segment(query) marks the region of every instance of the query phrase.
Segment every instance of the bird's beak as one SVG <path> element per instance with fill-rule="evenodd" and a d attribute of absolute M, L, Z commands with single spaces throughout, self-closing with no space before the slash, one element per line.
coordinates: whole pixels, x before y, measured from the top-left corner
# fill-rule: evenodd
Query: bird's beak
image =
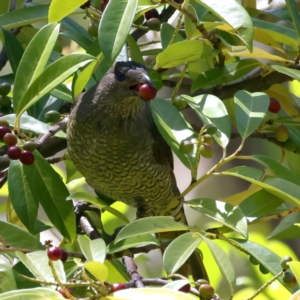
<path fill-rule="evenodd" d="M 149 85 L 150 87 L 154 87 L 154 86 L 149 76 L 145 74 L 143 74 L 142 77 L 140 77 L 138 81 L 131 84 L 130 83 L 129 89 L 134 90 L 138 92 L 139 92 L 140 85 L 141 86 L 145 84 Z"/>

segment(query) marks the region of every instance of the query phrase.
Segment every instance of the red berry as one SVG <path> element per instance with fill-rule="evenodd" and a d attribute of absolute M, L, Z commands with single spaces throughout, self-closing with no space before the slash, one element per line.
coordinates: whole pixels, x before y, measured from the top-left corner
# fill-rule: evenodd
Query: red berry
<path fill-rule="evenodd" d="M 155 9 L 154 9 L 147 11 L 145 14 L 145 18 L 148 20 L 152 18 L 158 18 L 159 16 L 159 14 L 157 10 Z"/>
<path fill-rule="evenodd" d="M 62 254 L 61 259 L 62 262 L 66 262 L 68 258 L 68 254 L 67 251 L 66 251 L 63 249 L 61 249 Z"/>
<path fill-rule="evenodd" d="M 62 289 L 59 289 L 58 292 L 65 298 L 69 299 L 69 298 L 64 292 Z M 73 294 L 72 290 L 68 289 L 70 288 L 65 288 L 69 293 L 70 294 L 72 295 Z"/>
<path fill-rule="evenodd" d="M 191 288 L 190 284 L 187 284 L 183 286 L 178 290 L 185 293 L 189 293 L 190 291 L 190 286 Z"/>
<path fill-rule="evenodd" d="M 281 107 L 281 106 L 278 100 L 274 98 L 270 98 L 270 102 L 268 110 L 273 113 L 278 113 L 280 111 Z"/>
<path fill-rule="evenodd" d="M 0 139 L 3 140 L 4 135 L 7 133 L 11 133 L 11 131 L 8 127 L 4 126 L 0 126 Z"/>
<path fill-rule="evenodd" d="M 294 275 L 291 273 L 287 271 L 283 273 L 283 275 L 282 279 L 285 286 L 289 288 L 293 288 L 297 285 L 297 281 Z"/>
<path fill-rule="evenodd" d="M 142 98 L 148 101 L 154 98 L 155 98 L 157 92 L 156 88 L 152 85 L 146 84 L 144 84 L 139 87 L 139 93 Z"/>
<path fill-rule="evenodd" d="M 18 140 L 16 136 L 14 134 L 10 133 L 6 133 L 3 138 L 4 143 L 8 146 L 14 146 L 16 145 Z"/>
<path fill-rule="evenodd" d="M 13 146 L 8 148 L 7 153 L 8 157 L 13 160 L 17 160 L 20 159 L 20 158 L 22 154 L 21 149 L 17 146 Z"/>
<path fill-rule="evenodd" d="M 62 258 L 62 250 L 60 248 L 53 246 L 48 249 L 47 248 L 47 252 L 48 258 L 54 261 L 56 261 Z"/>
<path fill-rule="evenodd" d="M 35 158 L 31 151 L 27 150 L 24 150 L 21 155 L 20 160 L 24 165 L 30 165 L 34 163 L 35 159 Z"/>
<path fill-rule="evenodd" d="M 121 290 L 126 289 L 126 285 L 123 283 L 115 283 L 113 284 L 112 284 L 110 288 L 111 292 L 111 293 Z"/>

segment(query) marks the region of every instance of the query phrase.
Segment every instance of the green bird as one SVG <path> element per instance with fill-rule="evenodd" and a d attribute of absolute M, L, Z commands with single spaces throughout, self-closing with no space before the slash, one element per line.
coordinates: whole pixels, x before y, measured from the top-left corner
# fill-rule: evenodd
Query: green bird
<path fill-rule="evenodd" d="M 137 218 L 152 216 L 173 216 L 176 221 L 187 223 L 179 196 L 180 194 L 173 171 L 173 156 L 170 148 L 161 135 L 153 120 L 149 103 L 142 98 L 139 92 L 139 87 L 145 83 L 151 90 L 155 89 L 148 75 L 147 69 L 142 65 L 132 61 L 126 62 L 117 62 L 104 76 L 100 82 L 84 93 L 80 94 L 75 101 L 74 106 L 70 114 L 67 129 L 68 150 L 71 159 L 78 170 L 86 179 L 87 183 L 99 193 L 111 199 L 118 200 L 137 208 Z"/>

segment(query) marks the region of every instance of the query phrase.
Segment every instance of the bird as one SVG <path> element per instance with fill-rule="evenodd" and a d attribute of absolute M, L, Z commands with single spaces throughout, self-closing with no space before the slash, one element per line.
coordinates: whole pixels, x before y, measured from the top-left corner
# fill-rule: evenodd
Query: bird
<path fill-rule="evenodd" d="M 173 157 L 171 149 L 160 133 L 153 120 L 149 103 L 139 93 L 140 86 L 145 84 L 154 91 L 155 88 L 144 65 L 131 61 L 119 61 L 114 64 L 97 84 L 77 97 L 70 113 L 67 128 L 67 139 L 69 156 L 77 169 L 86 179 L 87 183 L 99 194 L 109 199 L 118 200 L 137 208 L 137 218 L 153 216 L 173 216 L 176 221 L 187 224 L 182 202 L 174 173 Z"/>

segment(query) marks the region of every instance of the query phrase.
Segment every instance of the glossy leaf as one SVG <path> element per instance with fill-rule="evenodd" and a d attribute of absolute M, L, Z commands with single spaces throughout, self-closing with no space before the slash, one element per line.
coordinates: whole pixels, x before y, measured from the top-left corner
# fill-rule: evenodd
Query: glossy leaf
<path fill-rule="evenodd" d="M 92 262 L 97 262 L 104 263 L 106 256 L 106 245 L 103 239 L 98 238 L 98 239 L 91 240 L 87 237 L 79 234 L 78 239 L 79 245 L 87 261 Z"/>
<path fill-rule="evenodd" d="M 222 277 L 226 282 L 230 289 L 231 295 L 233 295 L 236 279 L 234 270 L 231 262 L 229 258 L 222 248 L 214 241 L 211 240 L 207 238 L 203 237 L 204 240 L 208 246 L 222 274 Z"/>
<path fill-rule="evenodd" d="M 211 199 L 205 198 L 199 198 L 197 199 L 189 200 L 186 204 L 193 209 L 209 217 L 225 226 L 230 228 L 235 231 L 247 238 L 248 234 L 247 224 L 247 220 L 243 214 L 240 208 L 227 203 Z"/>
<path fill-rule="evenodd" d="M 135 220 L 121 229 L 114 242 L 118 242 L 126 238 L 132 237 L 143 234 L 163 232 L 170 231 L 184 231 L 189 229 L 190 227 L 184 224 L 175 221 L 173 217 L 165 216 L 157 216 L 153 217 L 148 217 L 140 219 Z"/>
<path fill-rule="evenodd" d="M 5 49 L 7 54 L 10 65 L 14 74 L 15 75 L 16 75 L 18 66 L 22 57 L 24 51 L 21 45 L 14 34 L 11 32 L 2 28 L 2 33 L 3 33 Z"/>
<path fill-rule="evenodd" d="M 86 2 L 86 0 L 81 0 L 63 1 L 63 2 L 59 0 L 52 0 L 50 4 L 49 10 L 48 21 L 49 23 L 53 22 L 57 22 L 61 20 L 72 12 Z"/>
<path fill-rule="evenodd" d="M 0 260 L 0 274 L 1 278 L 0 287 L 0 293 L 1 295 L 5 292 L 12 290 L 16 290 L 17 288 L 16 280 L 15 280 L 13 271 L 12 267 L 8 262 Z"/>
<path fill-rule="evenodd" d="M 39 288 L 28 289 L 24 289 L 11 291 L 1 294 L 1 299 L 4 300 L 17 300 L 21 299 L 28 300 L 61 300 L 65 298 L 59 293 L 59 292 L 49 288 L 43 288 L 39 287 Z"/>
<path fill-rule="evenodd" d="M 29 181 L 28 172 L 27 166 L 24 165 L 17 160 L 11 160 L 10 163 L 8 175 L 8 188 L 11 201 L 13 207 L 17 214 L 19 218 L 26 227 L 32 234 L 34 233 L 35 221 L 37 217 L 38 210 L 39 204 L 39 200 L 37 196 L 35 191 L 31 189 Z"/>
<path fill-rule="evenodd" d="M 58 174 L 54 170 L 48 162 L 36 151 L 34 152 L 35 160 L 34 164 L 23 167 L 24 173 L 27 178 L 31 192 L 39 201 L 49 219 L 61 234 L 66 238 L 71 241 L 75 238 L 75 216 L 72 202 L 66 200 L 69 194 L 68 190 Z"/>
<path fill-rule="evenodd" d="M 289 12 L 294 24 L 294 26 L 296 30 L 298 38 L 298 44 L 300 47 L 299 41 L 300 43 L 300 20 L 298 11 L 298 7 L 296 1 L 294 0 L 286 0 L 286 4 L 289 11 Z"/>
<path fill-rule="evenodd" d="M 49 130 L 53 127 L 48 124 L 42 122 L 30 116 L 26 115 L 22 115 L 20 119 L 21 129 L 27 130 L 40 134 L 45 134 L 49 132 Z M 14 126 L 15 118 L 15 114 L 9 114 L 4 116 L 3 115 L 2 119 L 5 119 L 9 124 L 12 128 Z M 54 135 L 57 137 L 64 138 L 66 138 L 66 134 L 64 132 L 60 131 Z"/>
<path fill-rule="evenodd" d="M 188 4 L 186 8 L 189 13 L 193 15 L 196 19 L 197 21 L 195 22 L 192 21 L 190 17 L 185 14 L 184 15 L 185 32 L 188 40 L 200 35 L 200 31 L 196 28 L 196 24 L 198 24 L 198 20 L 197 14 L 194 8 L 191 4 Z"/>
<path fill-rule="evenodd" d="M 47 255 L 46 250 L 42 251 L 36 251 L 25 254 L 21 252 L 16 252 L 17 257 L 18 257 L 23 264 L 29 269 L 32 274 L 41 280 L 53 282 L 55 281 L 54 277 L 49 266 L 49 259 Z M 57 260 L 59 261 L 53 261 L 53 264 L 56 271 L 58 277 L 61 282 L 66 282 L 66 273 L 65 275 L 63 264 L 61 260 Z"/>
<path fill-rule="evenodd" d="M 216 85 L 225 84 L 239 79 L 247 74 L 254 69 L 260 66 L 262 64 L 258 61 L 253 59 L 245 59 L 234 63 L 226 65 L 223 67 L 219 67 L 208 70 L 199 75 L 193 83 L 191 89 L 191 93 L 194 93 L 197 89 L 204 88 L 208 88 L 212 87 Z"/>
<path fill-rule="evenodd" d="M 14 89 L 13 100 L 15 111 L 18 111 L 18 107 L 24 95 L 28 89 L 31 84 L 40 76 L 44 69 L 48 61 L 56 41 L 59 31 L 60 25 L 53 23 L 45 26 L 36 34 L 27 47 L 21 60 L 19 67 L 17 71 L 14 85 Z"/>
<path fill-rule="evenodd" d="M 299 198 L 300 188 L 299 186 L 280 178 L 270 178 L 262 182 L 256 179 L 254 179 L 243 174 L 239 174 L 240 169 L 234 168 L 234 169 L 221 172 L 222 175 L 227 175 L 237 177 L 252 183 L 264 189 L 270 193 L 287 202 L 294 206 L 299 206 L 300 204 Z M 249 168 L 248 166 L 243 168 Z"/>
<path fill-rule="evenodd" d="M 224 148 L 226 147 L 229 141 L 231 133 L 231 126 L 229 117 L 226 108 L 224 104 L 220 99 L 213 95 L 202 95 L 194 97 L 191 97 L 187 95 L 181 95 L 181 97 L 184 101 L 188 103 L 205 125 L 206 124 L 213 124 L 217 127 L 218 131 L 213 136 L 219 145 Z"/>
<path fill-rule="evenodd" d="M 107 280 L 108 274 L 108 269 L 103 263 L 92 261 L 84 263 L 84 268 L 90 272 L 97 280 L 103 282 L 106 280 Z"/>
<path fill-rule="evenodd" d="M 175 28 L 171 25 L 169 23 L 163 22 L 161 28 L 160 34 L 161 40 L 162 48 L 165 49 L 168 47 L 171 40 L 175 31 Z M 178 33 L 177 33 L 174 39 L 173 44 L 184 40 L 182 36 Z"/>
<path fill-rule="evenodd" d="M 139 63 L 144 64 L 143 56 L 142 56 L 140 48 L 137 43 L 130 34 L 129 36 L 128 34 L 127 39 L 127 43 L 130 51 L 130 55 L 131 59 L 132 60 Z"/>
<path fill-rule="evenodd" d="M 232 27 L 237 35 L 242 40 L 249 50 L 251 52 L 253 48 L 253 26 L 252 21 L 246 10 L 240 5 L 237 1 L 233 0 L 226 1 L 226 5 L 224 5 L 224 2 L 217 0 L 197 0 L 197 2 L 204 6 L 208 10 L 223 20 Z"/>
<path fill-rule="evenodd" d="M 43 96 L 49 92 L 65 80 L 81 67 L 92 61 L 95 58 L 87 54 L 81 53 L 74 53 L 63 57 L 59 59 L 47 67 L 33 83 L 31 84 L 21 100 L 16 110 L 17 119 L 22 113 L 35 103 Z"/>
<path fill-rule="evenodd" d="M 56 88 L 51 91 L 50 94 L 59 99 L 67 102 L 72 103 L 73 101 L 72 94 L 69 88 L 64 84 L 59 84 L 61 85 L 56 86 Z"/>
<path fill-rule="evenodd" d="M 12 0 L 3 0 L 1 1 L 0 10 L 0 15 L 2 15 L 10 11 L 11 1 Z"/>
<path fill-rule="evenodd" d="M 98 35 L 100 36 L 99 43 L 101 49 L 105 57 L 106 57 L 112 64 L 120 52 L 125 42 L 135 15 L 136 10 L 138 1 L 136 0 L 110 0 L 107 5 L 101 18 Z"/>
<path fill-rule="evenodd" d="M 207 57 L 212 55 L 212 50 L 209 46 L 204 43 L 200 41 L 193 40 L 189 41 L 187 39 L 186 41 L 178 42 L 174 44 L 169 45 L 163 52 L 157 55 L 156 60 L 156 68 L 169 68 L 173 67 L 189 62 L 195 61 L 201 58 Z"/>
<path fill-rule="evenodd" d="M 241 203 L 240 203 L 239 207 L 245 216 L 254 218 L 258 217 L 262 217 L 269 214 L 274 213 L 274 212 L 278 206 L 280 206 L 283 202 L 283 200 L 266 191 L 262 189 L 252 194 L 248 197 Z"/>
<path fill-rule="evenodd" d="M 48 17 L 48 13 L 49 5 L 38 5 L 36 6 L 32 6 L 21 9 L 11 11 L 0 16 L 0 27 L 2 27 L 8 30 L 13 28 L 20 27 L 42 21 L 46 20 Z"/>
<path fill-rule="evenodd" d="M 192 128 L 188 122 L 184 118 L 182 114 L 169 102 L 163 99 L 156 98 L 150 102 L 151 111 L 155 124 L 165 140 L 185 166 L 190 169 L 195 165 L 195 157 L 196 149 L 195 145 L 193 151 L 188 154 L 184 154 L 179 151 L 181 141 L 197 139 Z"/>
<path fill-rule="evenodd" d="M 191 283 L 189 282 L 191 281 L 184 279 L 177 279 L 179 280 L 172 281 L 165 285 L 164 284 L 164 288 L 166 288 L 174 290 L 179 290 L 184 286 Z"/>
<path fill-rule="evenodd" d="M 12 247 L 18 248 L 37 249 L 44 249 L 44 246 L 40 243 L 39 239 L 19 227 L 9 223 L 8 222 L 0 221 L 0 236 L 3 238 L 6 243 Z"/>
<path fill-rule="evenodd" d="M 293 69 L 284 67 L 282 66 L 275 65 L 271 65 L 271 66 L 274 70 L 287 75 L 299 81 L 300 81 L 300 71 L 298 70 Z"/>
<path fill-rule="evenodd" d="M 163 264 L 167 274 L 174 274 L 186 261 L 198 246 L 202 240 L 202 236 L 198 233 L 189 232 L 181 235 L 171 242 L 166 249 L 163 256 Z"/>
<path fill-rule="evenodd" d="M 252 94 L 246 91 L 241 90 L 234 94 L 234 99 L 236 110 L 236 121 L 238 130 L 243 140 L 250 136 L 257 128 L 261 123 L 268 109 L 270 101 L 268 96 L 265 94 L 260 92 L 252 93 Z"/>
<path fill-rule="evenodd" d="M 140 235 L 124 239 L 119 242 L 115 243 L 116 242 L 111 242 L 108 246 L 108 253 L 113 253 L 122 251 L 131 248 L 145 246 L 150 244 L 159 246 L 160 244 L 156 238 L 151 234 L 142 234 L 144 235 Z"/>

